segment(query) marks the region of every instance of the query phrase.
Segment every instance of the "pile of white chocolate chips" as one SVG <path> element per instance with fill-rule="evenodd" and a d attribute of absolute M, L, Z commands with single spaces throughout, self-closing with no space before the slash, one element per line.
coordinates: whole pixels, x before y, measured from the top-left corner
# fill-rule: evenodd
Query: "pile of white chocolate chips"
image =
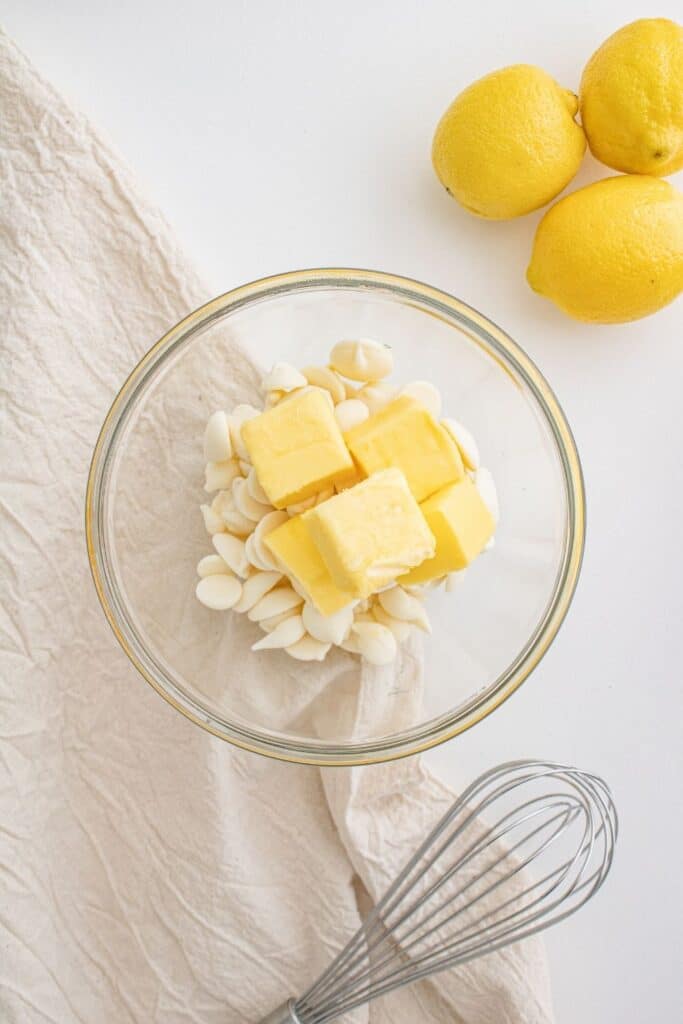
<path fill-rule="evenodd" d="M 393 369 L 392 350 L 373 340 L 341 341 L 332 349 L 328 366 L 298 368 L 279 362 L 263 380 L 264 408 L 241 404 L 230 413 L 218 410 L 209 418 L 204 437 L 205 491 L 216 496 L 200 508 L 215 551 L 199 560 L 196 596 L 208 609 L 244 614 L 264 632 L 251 649 L 257 651 L 280 649 L 301 661 L 322 661 L 334 645 L 377 665 L 389 664 L 412 629 L 432 632 L 424 603 L 429 590 L 440 586 L 449 591 L 464 578 L 468 561 L 491 546 L 499 509 L 491 472 L 480 466 L 477 445 L 470 432 L 455 420 L 441 417 L 441 398 L 436 386 L 420 380 L 399 388 L 387 381 Z M 323 560 L 303 527 L 312 517 L 335 530 L 335 513 L 339 511 L 341 545 L 352 545 L 359 536 L 361 547 L 372 528 L 359 526 L 356 535 L 342 515 L 353 514 L 353 500 L 365 516 L 375 516 L 369 492 L 374 480 L 394 487 L 397 477 L 402 489 L 391 508 L 395 517 L 409 501 L 437 538 L 427 561 L 423 552 L 407 564 L 382 552 L 363 578 L 365 589 L 355 589 L 346 577 L 340 578 L 336 556 Z M 287 411 L 267 420 L 268 411 L 291 402 L 295 432 L 310 431 L 310 408 L 317 408 L 330 420 L 325 429 L 338 437 L 322 439 L 328 448 L 341 445 L 353 468 L 314 493 L 286 505 L 287 493 L 270 471 L 271 452 L 258 449 L 259 433 L 277 445 L 289 422 Z M 375 466 L 378 451 L 385 453 L 403 442 L 396 424 L 402 415 L 407 416 L 405 445 L 419 444 L 420 422 L 451 446 L 464 485 L 456 492 L 457 482 L 431 496 L 426 478 L 433 452 L 421 453 L 418 448 L 403 459 L 408 468 L 403 476 L 401 461 Z M 460 523 L 450 524 L 442 496 L 452 491 L 460 502 Z M 315 588 L 306 575 L 292 570 L 304 557 L 316 562 Z M 298 522 L 282 534 L 284 544 L 270 547 L 266 538 L 294 518 Z M 398 536 L 401 525 L 375 530 L 374 537 Z M 307 467 L 312 462 L 307 432 L 301 442 Z M 285 534 L 295 558 L 283 556 Z M 259 418 L 259 423 L 242 433 L 244 425 Z M 436 567 L 428 572 L 420 572 L 421 564 Z M 422 416 L 415 429 L 409 417 Z M 458 570 L 442 571 L 456 563 Z"/>

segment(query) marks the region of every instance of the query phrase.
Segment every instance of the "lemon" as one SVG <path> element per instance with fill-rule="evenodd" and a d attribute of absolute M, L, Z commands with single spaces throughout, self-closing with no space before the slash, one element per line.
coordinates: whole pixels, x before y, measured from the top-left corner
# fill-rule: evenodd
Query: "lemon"
<path fill-rule="evenodd" d="M 473 83 L 454 100 L 441 119 L 433 140 L 432 159 L 437 176 L 449 192 L 472 213 L 491 219 L 507 219 L 528 213 L 546 204 L 562 191 L 577 172 L 586 147 L 583 131 L 574 119 L 578 109 L 578 99 L 572 92 L 562 89 L 551 76 L 538 67 L 520 64 L 498 70 Z"/>
<path fill-rule="evenodd" d="M 667 182 L 651 176 L 615 176 L 584 187 L 562 199 L 549 209 L 538 226 L 527 276 L 530 286 L 576 319 L 600 323 L 615 323 L 637 319 L 655 312 L 675 299 L 683 289 L 683 196 Z"/>
<path fill-rule="evenodd" d="M 666 18 L 639 20 L 625 26 L 605 41 L 588 62 L 583 73 L 580 90 L 580 106 L 582 122 L 592 152 L 600 161 L 617 170 L 657 176 L 671 174 L 683 167 L 683 27 Z"/>

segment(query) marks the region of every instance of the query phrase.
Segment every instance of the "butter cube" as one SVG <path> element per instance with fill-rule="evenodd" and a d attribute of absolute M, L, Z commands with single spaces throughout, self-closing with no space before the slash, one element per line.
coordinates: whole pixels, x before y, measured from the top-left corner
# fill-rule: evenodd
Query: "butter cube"
<path fill-rule="evenodd" d="M 420 584 L 464 568 L 480 553 L 495 531 L 495 521 L 471 479 L 466 475 L 462 480 L 440 491 L 421 504 L 421 510 L 436 540 L 436 554 L 401 578 L 400 582 L 407 584 Z"/>
<path fill-rule="evenodd" d="M 464 466 L 457 446 L 445 430 L 434 419 L 427 409 L 410 397 L 401 396 L 345 434 L 345 440 L 357 464 L 366 476 L 392 466 L 401 469 L 416 500 L 420 502 L 449 484 L 460 480 L 464 475 Z"/>
<path fill-rule="evenodd" d="M 298 515 L 275 529 L 265 536 L 263 542 L 288 574 L 299 584 L 316 608 L 324 615 L 331 615 L 355 600 L 353 594 L 343 591 L 335 585 L 320 553 L 314 543 L 302 515 Z"/>
<path fill-rule="evenodd" d="M 392 582 L 395 578 L 435 554 L 434 538 L 407 484 L 404 474 L 399 469 L 388 469 L 376 473 L 367 479 L 303 514 L 307 527 L 337 587 L 361 599 Z"/>
<path fill-rule="evenodd" d="M 306 499 L 353 472 L 354 466 L 335 418 L 329 398 L 321 391 L 311 390 L 291 398 L 243 424 L 242 437 L 256 472 L 258 480 L 271 503 L 279 509 Z"/>

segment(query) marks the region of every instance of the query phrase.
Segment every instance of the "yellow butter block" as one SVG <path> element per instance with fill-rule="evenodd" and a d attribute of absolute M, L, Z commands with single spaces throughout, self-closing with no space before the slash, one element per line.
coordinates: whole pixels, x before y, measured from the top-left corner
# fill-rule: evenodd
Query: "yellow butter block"
<path fill-rule="evenodd" d="M 401 583 L 420 584 L 464 568 L 477 557 L 495 531 L 495 521 L 471 479 L 466 475 L 462 480 L 444 489 L 423 502 L 420 508 L 436 540 L 436 555 L 425 561 L 401 579 Z"/>
<path fill-rule="evenodd" d="M 248 421 L 242 427 L 242 437 L 256 472 L 259 482 L 272 504 L 279 509 L 303 500 L 332 485 L 339 479 L 353 472 L 353 462 L 334 416 L 333 409 L 328 397 L 320 391 L 308 391 L 294 397 Z"/>
<path fill-rule="evenodd" d="M 324 616 L 333 614 L 353 601 L 355 596 L 338 588 L 335 584 L 322 558 L 311 537 L 301 514 L 289 520 L 265 536 L 263 542 L 269 549 L 286 572 L 297 581 L 315 606 Z"/>
<path fill-rule="evenodd" d="M 426 408 L 412 398 L 404 396 L 395 400 L 344 435 L 346 443 L 360 469 L 368 476 L 382 469 L 393 466 L 401 469 L 416 500 L 421 502 L 444 487 L 461 479 L 464 475 L 464 466 L 457 446 L 445 430 L 434 419 Z"/>
<path fill-rule="evenodd" d="M 306 525 L 337 587 L 361 598 L 385 586 L 409 569 L 435 554 L 435 540 L 409 488 L 404 474 L 398 469 L 388 469 L 376 473 L 367 479 L 303 514 Z"/>

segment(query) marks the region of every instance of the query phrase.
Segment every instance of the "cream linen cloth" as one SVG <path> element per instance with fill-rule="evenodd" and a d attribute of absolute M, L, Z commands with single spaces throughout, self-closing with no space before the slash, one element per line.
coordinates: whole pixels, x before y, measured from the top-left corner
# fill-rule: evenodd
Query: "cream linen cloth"
<path fill-rule="evenodd" d="M 89 456 L 106 409 L 126 374 L 154 339 L 209 296 L 157 210 L 140 197 L 126 169 L 89 124 L 41 80 L 9 40 L 0 38 L 2 211 L 0 224 L 2 311 L 2 442 L 1 497 L 3 590 L 0 692 L 0 1015 L 1 1024 L 251 1023 L 309 984 L 359 924 L 358 898 L 372 901 L 454 796 L 415 759 L 374 768 L 325 771 L 281 764 L 236 750 L 200 730 L 170 708 L 137 676 L 108 630 L 89 577 L 83 534 L 83 503 Z M 543 946 L 536 939 L 356 1010 L 347 1022 L 379 1024 L 550 1024 L 552 1015 Z M 417 702 L 420 683 L 420 652 L 411 649 L 398 667 Z M 358 675 L 355 714 L 363 719 L 384 713 Z M 325 729 L 324 700 L 316 709 L 319 729 Z M 244 380 L 253 380 L 253 370 L 244 362 Z"/>

